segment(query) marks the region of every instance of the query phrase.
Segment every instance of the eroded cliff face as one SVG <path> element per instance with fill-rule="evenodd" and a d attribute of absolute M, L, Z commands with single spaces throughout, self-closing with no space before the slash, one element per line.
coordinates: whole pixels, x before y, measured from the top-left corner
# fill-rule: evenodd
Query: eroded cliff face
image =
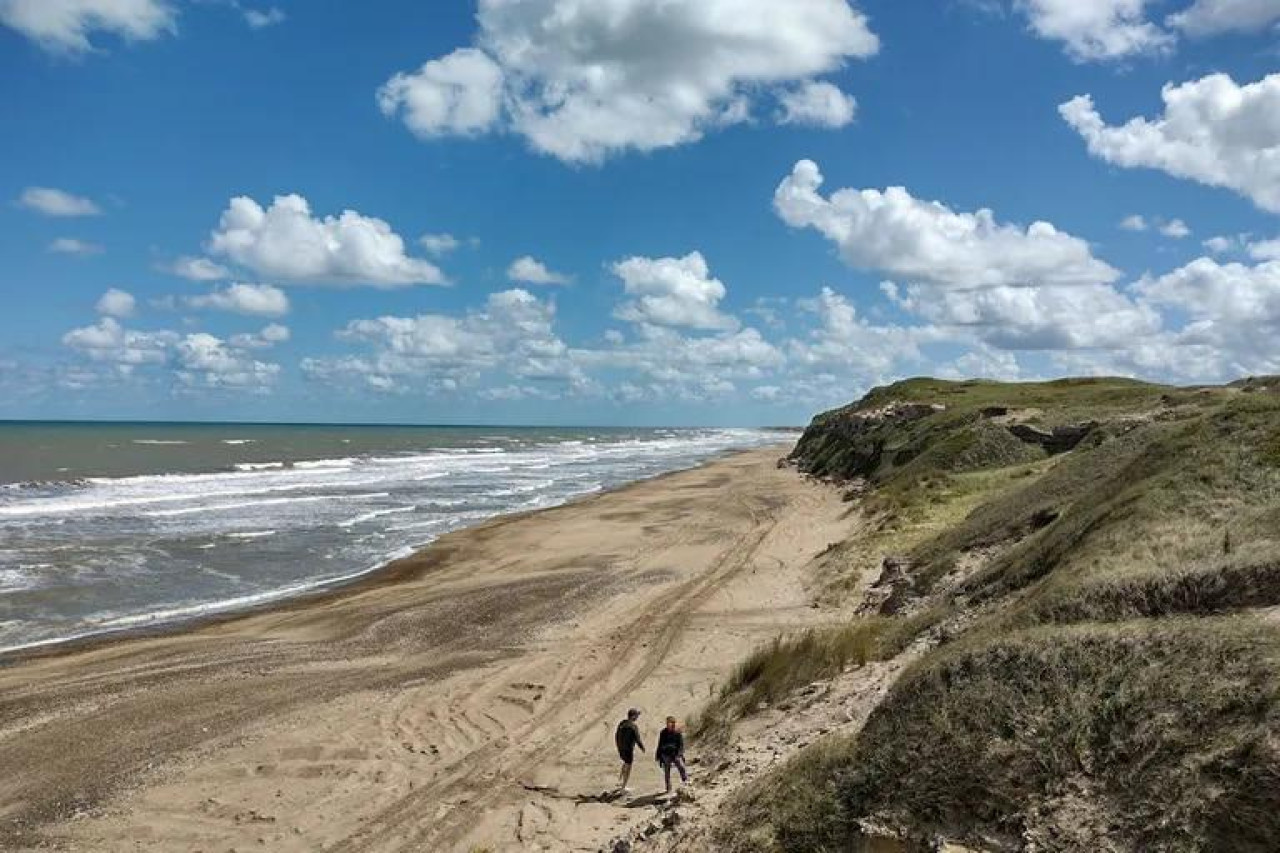
<path fill-rule="evenodd" d="M 904 436 L 904 425 L 944 412 L 946 407 L 940 404 L 893 402 L 880 406 L 867 406 L 861 402 L 818 415 L 805 430 L 789 458 L 794 461 L 802 472 L 836 479 L 869 478 L 877 474 L 886 465 L 885 452 L 890 445 Z"/>
<path fill-rule="evenodd" d="M 991 383 L 950 383 L 942 387 L 935 381 L 913 380 L 875 389 L 856 403 L 817 415 L 806 429 L 789 458 L 802 472 L 838 481 L 862 478 L 881 483 L 916 466 L 919 472 L 953 473 L 1020 463 L 1070 451 L 1096 431 L 1132 418 L 1129 413 L 1116 412 L 1101 419 L 1087 416 L 1088 409 L 1074 410 L 1067 395 L 1037 384 L 1025 389 L 1007 385 L 1004 402 L 992 403 L 1000 394 Z M 977 384 L 980 394 L 963 395 L 964 388 Z M 938 399 L 918 399 L 939 389 Z M 1042 405 L 1027 405 L 1026 395 Z"/>

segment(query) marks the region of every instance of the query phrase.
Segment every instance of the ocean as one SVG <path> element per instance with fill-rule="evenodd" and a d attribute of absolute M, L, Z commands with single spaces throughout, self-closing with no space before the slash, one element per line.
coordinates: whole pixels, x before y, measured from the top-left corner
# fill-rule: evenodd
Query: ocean
<path fill-rule="evenodd" d="M 786 440 L 776 431 L 741 429 L 647 429 L 0 422 L 0 651 L 196 617 L 294 596 L 359 577 L 452 531 L 498 515 L 542 507 L 673 470 L 691 467 L 727 452 Z"/>

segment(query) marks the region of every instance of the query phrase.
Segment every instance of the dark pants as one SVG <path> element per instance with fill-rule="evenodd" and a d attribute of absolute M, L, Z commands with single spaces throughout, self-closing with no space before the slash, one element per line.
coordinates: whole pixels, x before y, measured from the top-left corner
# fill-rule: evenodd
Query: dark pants
<path fill-rule="evenodd" d="M 682 783 L 688 783 L 688 777 L 683 757 L 678 755 L 673 757 L 663 757 L 660 761 L 664 775 L 664 782 L 667 792 L 671 792 L 671 770 L 673 766 L 677 769 Z"/>

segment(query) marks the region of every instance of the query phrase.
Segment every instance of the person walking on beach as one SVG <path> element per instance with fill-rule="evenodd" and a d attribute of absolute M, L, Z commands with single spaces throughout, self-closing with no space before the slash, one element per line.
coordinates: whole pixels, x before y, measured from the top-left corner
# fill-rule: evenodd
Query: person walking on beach
<path fill-rule="evenodd" d="M 660 732 L 655 754 L 656 760 L 662 766 L 666 793 L 670 794 L 672 790 L 671 781 L 671 770 L 673 765 L 678 771 L 682 784 L 688 784 L 688 777 L 684 761 L 684 740 L 676 718 L 669 715 L 666 719 L 666 727 Z"/>
<path fill-rule="evenodd" d="M 615 734 L 615 741 L 619 756 L 622 762 L 619 780 L 619 788 L 622 794 L 631 793 L 628 784 L 634 757 L 634 751 L 638 747 L 641 752 L 646 751 L 636 722 L 642 713 L 637 709 L 633 708 L 628 710 L 626 718 L 618 724 Z"/>

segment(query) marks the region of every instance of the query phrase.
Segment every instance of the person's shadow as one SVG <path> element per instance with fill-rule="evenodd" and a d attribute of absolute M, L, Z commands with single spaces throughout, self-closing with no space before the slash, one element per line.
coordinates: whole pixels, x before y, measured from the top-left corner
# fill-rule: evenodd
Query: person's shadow
<path fill-rule="evenodd" d="M 552 798 L 570 800 L 579 805 L 590 803 L 616 804 L 626 808 L 640 808 L 666 805 L 673 801 L 671 796 L 663 793 L 652 793 L 629 798 L 617 789 L 597 793 L 567 794 L 554 787 L 524 784 L 524 788 Z"/>
<path fill-rule="evenodd" d="M 631 799 L 621 804 L 626 808 L 637 808 L 661 806 L 668 805 L 672 799 L 670 795 L 662 793 L 654 793 L 652 794 L 642 795 Z"/>

